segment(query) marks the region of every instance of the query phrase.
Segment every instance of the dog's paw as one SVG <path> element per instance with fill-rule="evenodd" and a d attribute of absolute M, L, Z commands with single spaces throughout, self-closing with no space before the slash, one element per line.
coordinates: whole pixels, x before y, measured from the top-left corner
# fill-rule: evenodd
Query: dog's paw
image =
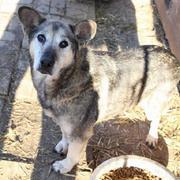
<path fill-rule="evenodd" d="M 156 137 L 154 137 L 148 134 L 148 135 L 146 139 L 146 143 L 149 147 L 153 149 L 154 148 L 155 148 L 158 143 L 158 138 Z"/>
<path fill-rule="evenodd" d="M 66 159 L 58 161 L 56 161 L 53 163 L 52 168 L 55 172 L 60 172 L 62 174 L 68 173 L 73 167 L 73 163 L 71 163 L 66 157 Z"/>
<path fill-rule="evenodd" d="M 59 153 L 63 155 L 67 154 L 68 148 L 68 143 L 64 140 L 63 140 L 59 141 L 59 142 L 54 148 L 54 152 Z"/>

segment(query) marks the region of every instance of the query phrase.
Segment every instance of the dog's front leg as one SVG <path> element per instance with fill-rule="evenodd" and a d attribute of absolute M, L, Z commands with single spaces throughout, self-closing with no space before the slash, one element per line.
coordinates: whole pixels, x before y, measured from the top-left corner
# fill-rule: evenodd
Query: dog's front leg
<path fill-rule="evenodd" d="M 55 163 L 53 163 L 53 168 L 57 173 L 58 171 L 62 174 L 69 172 L 79 161 L 82 150 L 85 144 L 85 142 L 83 140 L 79 139 L 73 139 L 73 140 L 69 142 L 69 144 L 67 156 L 65 159 L 59 161 L 55 161 Z"/>
<path fill-rule="evenodd" d="M 64 133 L 62 133 L 62 138 L 54 148 L 54 151 L 63 155 L 67 154 L 68 148 L 68 141 Z"/>

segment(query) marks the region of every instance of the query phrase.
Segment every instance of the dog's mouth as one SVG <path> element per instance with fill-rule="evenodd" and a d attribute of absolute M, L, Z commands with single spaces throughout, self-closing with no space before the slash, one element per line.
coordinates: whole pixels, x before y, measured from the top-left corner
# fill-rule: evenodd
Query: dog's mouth
<path fill-rule="evenodd" d="M 43 74 L 52 75 L 52 69 L 48 69 L 38 68 L 38 71 Z"/>

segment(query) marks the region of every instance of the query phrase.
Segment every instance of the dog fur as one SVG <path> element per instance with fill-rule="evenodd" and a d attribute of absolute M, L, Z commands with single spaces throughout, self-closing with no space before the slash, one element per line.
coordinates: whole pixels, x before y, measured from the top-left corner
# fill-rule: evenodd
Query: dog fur
<path fill-rule="evenodd" d="M 66 159 L 53 163 L 53 169 L 62 173 L 67 173 L 78 163 L 80 156 L 82 150 L 91 136 L 94 123 L 99 119 L 103 119 L 107 115 L 123 114 L 127 110 L 137 105 L 141 106 L 144 110 L 147 117 L 151 122 L 149 133 L 147 137 L 147 141 L 150 146 L 155 146 L 158 138 L 158 126 L 162 112 L 168 107 L 168 103 L 172 93 L 175 89 L 180 76 L 180 64 L 178 60 L 167 51 L 161 48 L 146 46 L 133 49 L 129 49 L 116 53 L 105 53 L 93 51 L 88 47 L 88 42 L 93 39 L 96 33 L 96 23 L 91 20 L 83 21 L 75 25 L 66 24 L 59 21 L 46 20 L 36 11 L 28 7 L 21 7 L 18 12 L 20 21 L 29 37 L 29 45 L 31 60 L 31 65 L 33 82 L 38 94 L 38 96 L 45 113 L 49 116 L 60 126 L 62 133 L 62 138 L 55 148 L 57 152 L 67 153 Z"/>

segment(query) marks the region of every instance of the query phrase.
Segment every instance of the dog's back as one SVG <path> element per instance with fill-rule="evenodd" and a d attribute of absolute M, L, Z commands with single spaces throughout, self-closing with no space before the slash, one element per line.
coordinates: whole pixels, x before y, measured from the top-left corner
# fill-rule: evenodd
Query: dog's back
<path fill-rule="evenodd" d="M 90 69 L 92 77 L 94 82 L 94 86 L 100 97 L 99 102 L 100 115 L 103 116 L 110 113 L 121 113 L 137 104 L 144 105 L 146 100 L 148 100 L 157 93 L 156 97 L 157 96 L 161 95 L 163 99 L 165 95 L 167 99 L 170 95 L 172 90 L 176 89 L 176 85 L 180 77 L 180 62 L 175 58 L 167 51 L 161 48 L 151 47 L 143 47 L 141 48 L 126 50 L 115 54 L 111 54 L 95 52 L 93 56 L 89 56 Z"/>

